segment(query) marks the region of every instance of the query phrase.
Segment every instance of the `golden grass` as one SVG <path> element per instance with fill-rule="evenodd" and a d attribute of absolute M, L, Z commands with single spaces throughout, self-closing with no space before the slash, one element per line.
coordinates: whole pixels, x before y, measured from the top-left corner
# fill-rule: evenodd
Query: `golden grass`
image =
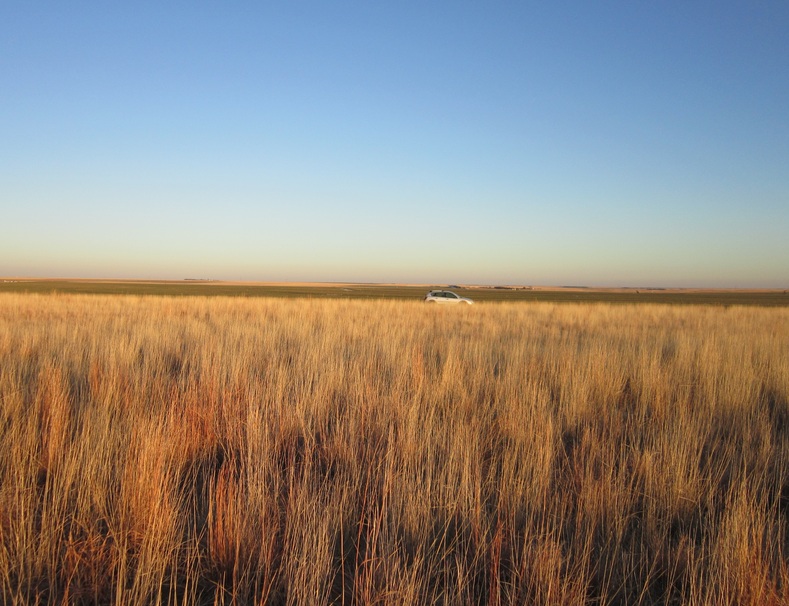
<path fill-rule="evenodd" d="M 0 597 L 4 604 L 655 604 L 784 604 L 789 596 L 789 309 L 586 304 L 493 304 L 447 309 L 400 301 L 347 301 L 6 294 L 0 296 Z"/>

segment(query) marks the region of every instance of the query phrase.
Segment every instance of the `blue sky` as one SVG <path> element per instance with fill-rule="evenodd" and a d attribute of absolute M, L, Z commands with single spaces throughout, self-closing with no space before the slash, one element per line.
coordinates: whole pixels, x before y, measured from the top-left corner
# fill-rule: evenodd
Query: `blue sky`
<path fill-rule="evenodd" d="M 11 2 L 0 5 L 0 276 L 344 281 L 629 286 L 788 287 L 789 278 L 789 5 L 785 2 L 190 2 Z"/>

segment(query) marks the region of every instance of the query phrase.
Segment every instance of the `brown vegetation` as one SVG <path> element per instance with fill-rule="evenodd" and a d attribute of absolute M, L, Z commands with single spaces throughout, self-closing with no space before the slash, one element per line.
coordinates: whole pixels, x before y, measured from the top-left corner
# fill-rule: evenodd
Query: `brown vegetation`
<path fill-rule="evenodd" d="M 484 304 L 460 309 L 434 308 L 410 301 L 347 301 L 6 294 L 0 298 L 0 597 L 7 604 L 116 603 L 253 604 L 782 604 L 789 597 L 789 309 L 580 304 Z"/>

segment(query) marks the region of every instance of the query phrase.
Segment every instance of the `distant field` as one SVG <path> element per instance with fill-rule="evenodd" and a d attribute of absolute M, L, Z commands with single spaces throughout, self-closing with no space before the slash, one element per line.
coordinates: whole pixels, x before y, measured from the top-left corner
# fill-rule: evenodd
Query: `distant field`
<path fill-rule="evenodd" d="M 421 299 L 431 288 L 446 288 L 479 302 L 588 302 L 735 305 L 778 306 L 789 306 L 789 293 L 785 290 L 718 290 L 602 289 L 574 287 L 541 288 L 477 287 L 436 285 L 346 284 L 250 283 L 199 281 L 15 280 L 0 281 L 0 292 L 19 293 L 125 294 L 131 295 L 180 296 L 206 296 L 363 299 Z"/>

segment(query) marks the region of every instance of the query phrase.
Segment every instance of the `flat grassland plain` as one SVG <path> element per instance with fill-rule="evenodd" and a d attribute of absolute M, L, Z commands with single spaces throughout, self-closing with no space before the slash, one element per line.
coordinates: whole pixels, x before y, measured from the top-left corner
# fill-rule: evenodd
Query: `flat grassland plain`
<path fill-rule="evenodd" d="M 295 283 L 231 282 L 212 280 L 85 280 L 63 279 L 16 279 L 0 280 L 0 292 L 18 292 L 52 294 L 64 293 L 157 295 L 174 296 L 222 296 L 245 297 L 373 299 L 402 299 L 421 300 L 429 289 L 450 289 L 461 295 L 485 302 L 586 302 L 692 304 L 781 306 L 789 306 L 789 291 L 780 289 L 740 290 L 635 288 L 592 288 L 576 286 L 550 287 L 515 287 L 379 284 L 339 283 Z"/>
<path fill-rule="evenodd" d="M 58 293 L 0 292 L 0 603 L 9 604 L 787 604 L 789 596 L 789 307 L 760 305 L 579 302 L 483 302 L 473 306 L 429 306 L 407 297 L 373 299 Z"/>

